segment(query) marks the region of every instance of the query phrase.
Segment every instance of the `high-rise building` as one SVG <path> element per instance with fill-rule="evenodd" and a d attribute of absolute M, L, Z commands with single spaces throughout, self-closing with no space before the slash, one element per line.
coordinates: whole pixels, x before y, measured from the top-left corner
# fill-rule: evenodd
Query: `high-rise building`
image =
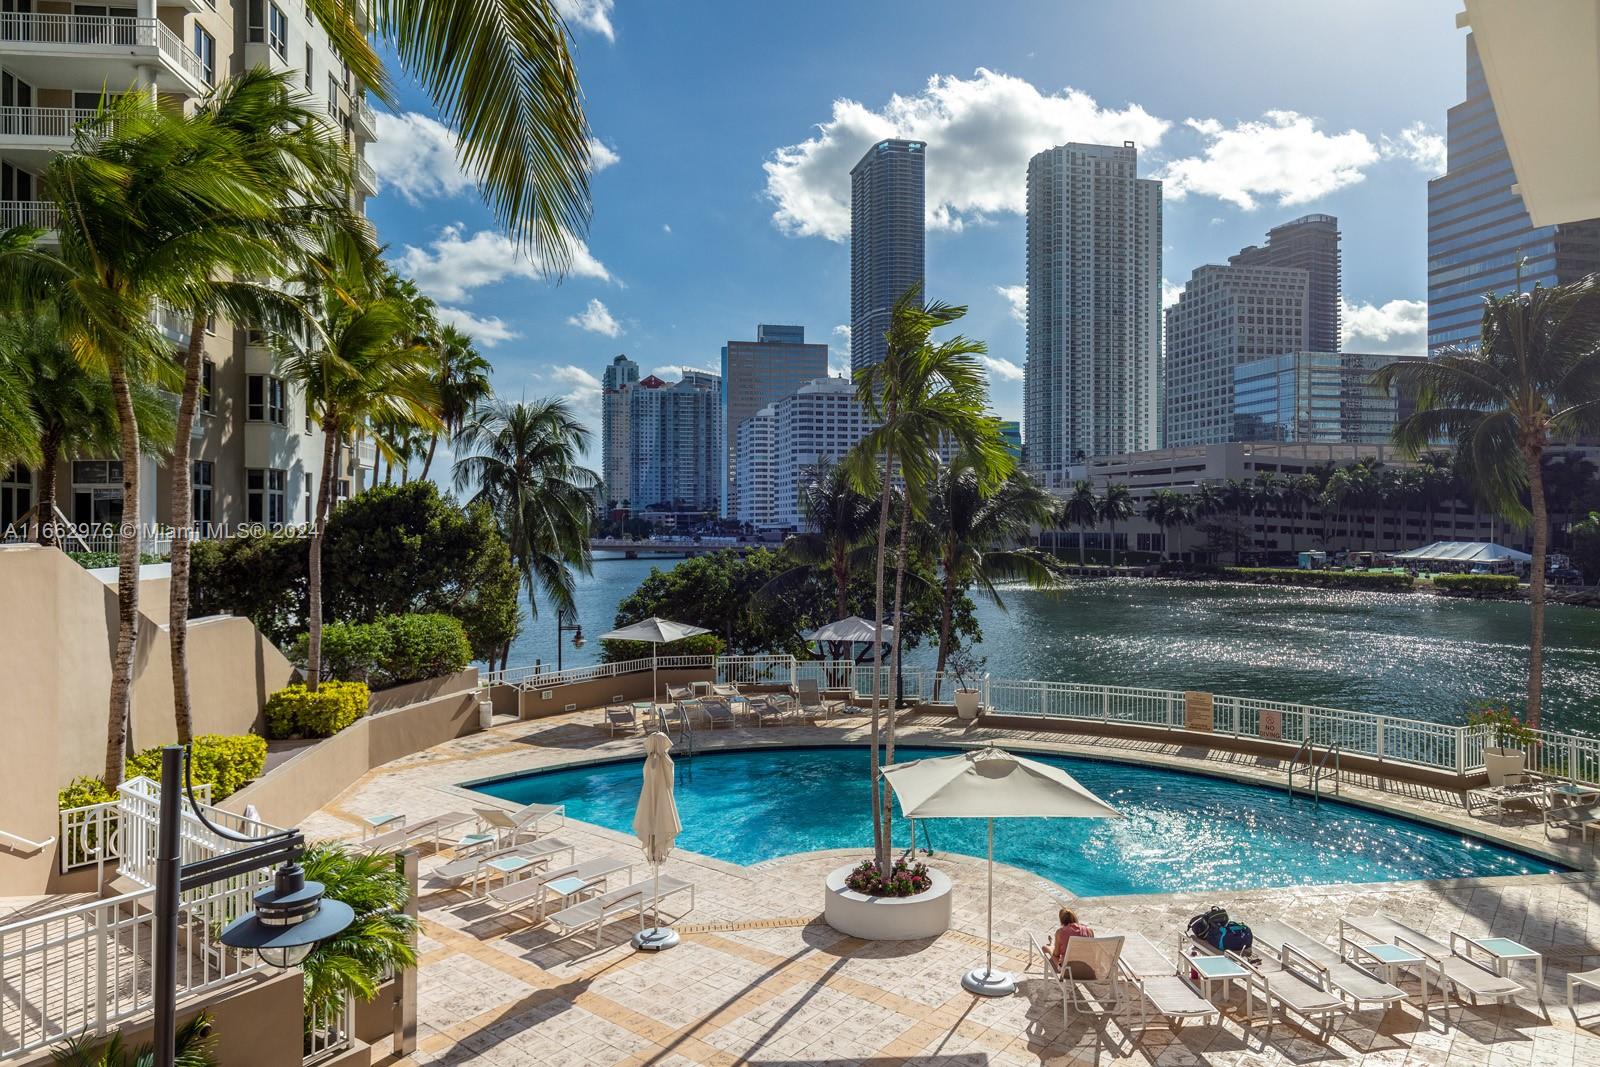
<path fill-rule="evenodd" d="M 1447 172 L 1428 183 L 1428 344 L 1431 353 L 1447 347 L 1475 345 L 1480 332 L 1482 298 L 1486 294 L 1567 283 L 1600 270 L 1600 219 L 1535 228 L 1515 187 L 1517 183 L 1472 36 L 1466 42 L 1466 101 L 1449 109 L 1447 125 Z"/>
<path fill-rule="evenodd" d="M 715 374 L 690 370 L 678 382 L 668 383 L 653 374 L 621 389 L 627 401 L 627 455 L 630 508 L 635 512 L 653 510 L 678 516 L 715 514 L 719 509 L 723 474 L 719 379 Z"/>
<path fill-rule="evenodd" d="M 72 146 L 75 125 L 97 108 L 103 92 L 150 91 L 172 106 L 189 106 L 234 73 L 256 66 L 295 72 L 294 84 L 326 111 L 355 156 L 355 207 L 377 191 L 374 173 L 361 154 L 376 137 L 374 113 L 317 20 L 306 13 L 304 0 L 141 0 L 137 5 L 9 4 L 0 19 L 0 77 L 6 121 L 0 127 L 0 225 L 37 225 L 52 241 L 56 214 L 42 187 L 42 176 L 52 156 Z M 272 346 L 264 333 L 219 317 L 206 325 L 200 403 L 193 430 L 191 482 L 193 518 L 197 524 L 294 523 L 308 522 L 323 463 L 322 431 L 311 423 L 302 393 L 279 375 Z M 64 460 L 56 474 L 58 508 L 74 524 L 115 524 L 122 515 L 121 460 L 112 455 Z M 37 501 L 38 470 L 0 468 L 0 535 Z M 333 490 L 342 497 L 363 489 L 375 465 L 374 445 L 369 437 L 341 445 Z M 146 522 L 169 522 L 170 474 L 158 460 L 143 456 L 141 515 Z M 156 317 L 159 331 L 178 349 L 188 346 L 188 320 L 170 312 Z"/>
<path fill-rule="evenodd" d="M 819 464 L 838 461 L 878 424 L 869 418 L 856 398 L 854 384 L 846 378 L 825 377 L 808 384 L 774 404 L 772 440 L 777 460 L 773 487 L 772 521 L 777 528 L 799 528 L 805 521 L 799 492 Z"/>
<path fill-rule="evenodd" d="M 630 387 L 636 386 L 640 381 L 638 364 L 619 353 L 603 372 L 602 389 L 602 477 L 605 484 L 606 503 L 611 507 L 629 509 L 633 504 L 631 457 Z"/>
<path fill-rule="evenodd" d="M 1239 364 L 1274 355 L 1308 349 L 1309 273 L 1301 268 L 1206 265 L 1196 269 L 1177 301 L 1166 309 L 1165 398 L 1165 448 L 1227 442 L 1234 437 L 1234 370 Z"/>
<path fill-rule="evenodd" d="M 1274 441 L 1385 445 L 1400 414 L 1399 396 L 1372 385 L 1372 377 L 1377 371 L 1401 357 L 1390 354 L 1298 351 L 1240 363 L 1233 368 L 1234 394 L 1234 440 L 1245 442 Z"/>
<path fill-rule="evenodd" d="M 925 256 L 925 142 L 889 138 L 869 148 L 851 171 L 851 356 L 852 370 L 881 361 L 886 353 L 884 336 L 894 304 L 912 287 L 924 284 Z"/>
<path fill-rule="evenodd" d="M 827 344 L 806 344 L 804 326 L 761 324 L 756 327 L 756 341 L 731 340 L 721 349 L 721 416 L 726 435 L 727 459 L 722 511 L 724 516 L 735 517 L 739 507 L 731 497 L 735 482 L 733 466 L 737 445 L 736 437 L 743 422 L 760 409 L 815 379 L 827 376 L 828 348 Z"/>
<path fill-rule="evenodd" d="M 1151 449 L 1159 443 L 1161 424 L 1161 182 L 1137 177 L 1137 150 L 1130 141 L 1119 147 L 1071 143 L 1041 152 L 1029 161 L 1027 199 L 1027 361 L 1024 382 L 1028 468 L 1051 482 L 1068 466 L 1094 456 Z"/>
<path fill-rule="evenodd" d="M 742 421 L 737 430 L 734 482 L 731 517 L 760 529 L 776 529 L 776 482 L 778 462 L 776 447 L 776 404 L 768 404 Z"/>
<path fill-rule="evenodd" d="M 1338 352 L 1342 346 L 1342 283 L 1340 237 L 1337 217 L 1325 214 L 1310 214 L 1269 229 L 1265 246 L 1248 246 L 1228 260 L 1231 265 L 1299 268 L 1308 271 L 1308 346 L 1317 352 Z"/>
<path fill-rule="evenodd" d="M 1023 440 L 1020 420 L 1001 420 L 999 424 L 999 433 L 1008 452 L 1014 460 L 1020 461 L 1023 453 Z"/>

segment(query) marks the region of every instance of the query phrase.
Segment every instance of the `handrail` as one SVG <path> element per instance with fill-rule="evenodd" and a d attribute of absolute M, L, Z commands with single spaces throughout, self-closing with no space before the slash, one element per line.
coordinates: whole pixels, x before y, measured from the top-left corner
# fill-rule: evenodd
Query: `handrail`
<path fill-rule="evenodd" d="M 52 836 L 42 841 L 35 841 L 10 832 L 0 829 L 0 838 L 6 839 L 19 847 L 31 852 L 37 853 L 52 846 L 57 840 L 57 836 Z"/>
<path fill-rule="evenodd" d="M 1289 763 L 1287 790 L 1288 796 L 1292 799 L 1294 795 L 1294 777 L 1295 771 L 1303 752 L 1306 757 L 1309 770 L 1311 762 L 1311 743 L 1309 738 L 1301 741 Z"/>

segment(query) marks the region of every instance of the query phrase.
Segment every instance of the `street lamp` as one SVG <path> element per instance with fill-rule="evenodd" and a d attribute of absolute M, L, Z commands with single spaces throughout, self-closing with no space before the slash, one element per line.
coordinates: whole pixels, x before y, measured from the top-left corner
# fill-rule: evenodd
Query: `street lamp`
<path fill-rule="evenodd" d="M 323 899 L 323 885 L 306 879 L 297 861 L 305 850 L 304 835 L 294 828 L 257 838 L 234 834 L 211 824 L 195 800 L 185 746 L 172 745 L 163 747 L 156 869 L 154 1000 L 154 1067 L 174 1067 L 175 1053 L 179 911 L 182 892 L 278 865 L 274 886 L 255 894 L 255 911 L 235 919 L 222 931 L 220 942 L 231 947 L 255 950 L 268 965 L 284 969 L 299 964 L 317 943 L 340 932 L 354 920 L 353 910 L 343 902 Z M 182 805 L 185 794 L 197 820 L 218 837 L 244 845 L 235 851 L 188 863 L 182 861 Z"/>
<path fill-rule="evenodd" d="M 562 637 L 565 632 L 573 632 L 572 644 L 575 649 L 581 649 L 585 643 L 581 624 L 576 620 L 575 613 L 570 614 L 564 609 L 557 609 L 557 639 L 556 643 L 558 664 L 557 669 L 559 674 L 562 670 Z"/>

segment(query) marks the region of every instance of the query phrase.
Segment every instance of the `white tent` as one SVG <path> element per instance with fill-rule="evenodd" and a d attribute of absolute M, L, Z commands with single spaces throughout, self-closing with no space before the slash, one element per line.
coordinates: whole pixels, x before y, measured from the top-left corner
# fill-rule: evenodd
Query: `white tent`
<path fill-rule="evenodd" d="M 681 831 L 681 822 L 675 805 L 674 790 L 675 767 L 669 753 L 671 741 L 664 733 L 651 733 L 645 739 L 646 757 L 640 796 L 632 827 L 653 870 L 654 884 L 655 916 L 651 928 L 640 930 L 633 940 L 635 948 L 658 950 L 675 946 L 679 939 L 675 930 L 661 927 L 659 921 L 659 887 L 660 867 L 674 847 L 677 834 Z"/>
<path fill-rule="evenodd" d="M 971 992 L 988 996 L 1010 995 L 1016 988 L 1011 974 L 993 971 L 993 865 L 994 819 L 1019 817 L 1088 818 L 1118 817 L 1119 813 L 1061 769 L 1002 751 L 993 745 L 944 757 L 931 758 L 885 768 L 881 774 L 893 789 L 907 818 L 986 818 L 988 822 L 988 955 L 985 967 L 967 972 L 961 983 Z"/>
<path fill-rule="evenodd" d="M 712 632 L 707 629 L 654 617 L 650 617 L 625 627 L 601 635 L 600 640 L 644 641 L 652 644 L 652 702 L 656 700 L 660 694 L 656 679 L 657 651 L 659 645 Z"/>
<path fill-rule="evenodd" d="M 1424 562 L 1443 562 L 1463 564 L 1493 564 L 1503 562 L 1518 564 L 1528 564 L 1532 558 L 1530 554 L 1494 543 L 1455 541 L 1437 541 L 1425 546 L 1394 554 L 1394 559 Z"/>

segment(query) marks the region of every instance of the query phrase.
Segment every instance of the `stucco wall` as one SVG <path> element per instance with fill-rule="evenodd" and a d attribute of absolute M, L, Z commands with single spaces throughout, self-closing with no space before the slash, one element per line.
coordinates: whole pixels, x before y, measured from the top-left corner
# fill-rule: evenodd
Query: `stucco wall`
<path fill-rule="evenodd" d="M 522 691 L 519 695 L 518 712 L 523 720 L 563 714 L 569 704 L 581 709 L 604 706 L 619 695 L 625 702 L 650 700 L 651 686 L 651 671 L 645 670 L 623 675 L 579 682 L 547 689 Z M 664 671 L 657 673 L 657 684 L 662 695 L 667 685 L 684 685 L 697 681 L 711 681 L 715 675 L 711 667 Z M 502 698 L 496 693 L 496 711 L 501 710 Z"/>

